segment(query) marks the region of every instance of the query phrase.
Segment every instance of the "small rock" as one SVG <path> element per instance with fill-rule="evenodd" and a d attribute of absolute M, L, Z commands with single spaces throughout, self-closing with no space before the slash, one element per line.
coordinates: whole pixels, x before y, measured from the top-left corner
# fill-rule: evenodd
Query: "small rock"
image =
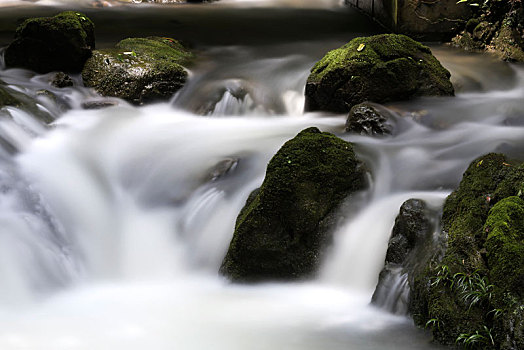
<path fill-rule="evenodd" d="M 62 72 L 58 72 L 54 77 L 52 81 L 51 80 L 51 85 L 56 86 L 54 87 L 61 88 L 70 87 L 74 85 L 72 78 L 68 75 Z"/>
<path fill-rule="evenodd" d="M 97 100 L 95 101 L 87 101 L 82 103 L 82 108 L 85 109 L 90 110 L 101 109 L 115 106 L 119 105 L 117 101 L 102 100 Z"/>
<path fill-rule="evenodd" d="M 369 102 L 366 102 L 353 106 L 350 111 L 345 126 L 346 131 L 356 133 L 363 135 L 386 135 L 392 133 L 393 127 L 389 122 L 391 122 L 391 114 L 384 106 Z"/>

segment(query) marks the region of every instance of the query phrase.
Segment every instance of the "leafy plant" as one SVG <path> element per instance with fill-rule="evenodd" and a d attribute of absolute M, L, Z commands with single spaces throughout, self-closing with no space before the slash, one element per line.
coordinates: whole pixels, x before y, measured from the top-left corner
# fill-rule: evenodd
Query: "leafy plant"
<path fill-rule="evenodd" d="M 433 329 L 437 328 L 436 329 L 440 330 L 441 322 L 438 318 L 431 318 L 431 319 L 427 321 L 425 325 L 425 329 L 429 328 Z"/>
<path fill-rule="evenodd" d="M 451 282 L 451 289 L 453 286 L 453 282 L 451 278 L 450 279 L 451 273 L 449 267 L 446 265 L 441 265 L 437 270 L 436 276 L 431 280 L 431 285 L 432 287 L 436 287 L 442 284 L 450 284 Z"/>
<path fill-rule="evenodd" d="M 456 343 L 461 345 L 466 348 L 469 349 L 477 347 L 482 347 L 483 349 L 485 345 L 489 345 L 493 346 L 495 345 L 494 340 L 492 336 L 491 331 L 488 327 L 484 326 L 483 329 L 472 334 L 461 333 L 456 339 Z"/>

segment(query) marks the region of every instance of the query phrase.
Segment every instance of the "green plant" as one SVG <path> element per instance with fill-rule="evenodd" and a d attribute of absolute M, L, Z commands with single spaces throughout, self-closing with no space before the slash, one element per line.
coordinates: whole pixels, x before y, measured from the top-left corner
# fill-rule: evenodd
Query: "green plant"
<path fill-rule="evenodd" d="M 493 346 L 495 345 L 494 340 L 491 333 L 491 329 L 483 325 L 483 329 L 479 331 L 475 331 L 475 333 L 469 334 L 463 333 L 458 336 L 456 340 L 456 343 L 468 349 L 471 349 L 477 347 L 485 348 L 485 345 L 489 345 Z"/>
<path fill-rule="evenodd" d="M 457 273 L 453 275 L 453 284 L 455 288 L 460 294 L 460 300 L 468 307 L 468 311 L 473 306 L 484 302 L 488 302 L 491 300 L 494 286 L 490 284 L 485 276 L 481 277 L 477 270 L 470 274 L 464 273 Z"/>
<path fill-rule="evenodd" d="M 433 329 L 437 328 L 436 329 L 440 330 L 441 326 L 441 321 L 437 318 L 431 318 L 431 319 L 427 321 L 425 325 L 425 329 L 429 328 Z"/>
<path fill-rule="evenodd" d="M 451 278 L 450 279 L 451 273 L 449 267 L 446 265 L 441 265 L 437 270 L 436 276 L 431 279 L 431 285 L 432 287 L 436 287 L 442 284 L 444 285 L 452 283 L 451 284 L 451 289 L 453 286 L 453 282 Z"/>

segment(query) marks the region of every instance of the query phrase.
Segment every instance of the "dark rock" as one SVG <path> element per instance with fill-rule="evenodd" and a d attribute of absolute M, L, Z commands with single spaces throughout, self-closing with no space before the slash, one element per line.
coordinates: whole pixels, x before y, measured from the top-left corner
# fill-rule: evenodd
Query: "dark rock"
<path fill-rule="evenodd" d="M 85 85 L 93 88 L 103 96 L 111 96 L 121 98 L 136 104 L 157 100 L 168 99 L 184 85 L 188 75 L 182 64 L 189 62 L 193 55 L 189 52 L 177 41 L 169 38 L 151 37 L 149 38 L 128 38 L 118 43 L 114 49 L 94 51 L 92 56 L 87 62 L 82 72 L 82 77 Z"/>
<path fill-rule="evenodd" d="M 465 172 L 458 189 L 448 196 L 444 205 L 442 221 L 443 235 L 448 237 L 442 259 L 434 259 L 427 264 L 425 269 L 416 276 L 412 287 L 411 310 L 417 324 L 424 327 L 430 319 L 439 321 L 432 328 L 435 339 L 444 344 L 454 344 L 461 334 L 473 335 L 478 334 L 490 341 L 482 348 L 511 349 L 523 348 L 524 340 L 524 324 L 523 320 L 524 300 L 524 201 L 521 197 L 524 189 L 524 165 L 517 165 L 509 161 L 502 154 L 488 154 L 473 161 Z"/>
<path fill-rule="evenodd" d="M 15 39 L 7 48 L 5 52 L 5 62 L 7 67 L 20 67 L 29 69 L 39 73 L 45 73 L 53 71 L 80 72 L 86 61 L 91 55 L 91 51 L 95 48 L 94 26 L 90 19 L 81 13 L 69 11 L 58 14 L 54 17 L 32 18 L 27 20 L 17 28 Z"/>
<path fill-rule="evenodd" d="M 0 109 L 4 107 L 13 107 L 21 109 L 27 111 L 45 124 L 48 124 L 54 121 L 54 118 L 48 113 L 42 109 L 38 106 L 34 99 L 20 92 L 10 88 L 0 81 Z M 39 94 L 37 91 L 37 96 L 42 95 L 42 92 L 47 90 L 43 90 Z M 46 94 L 51 100 L 53 97 Z"/>
<path fill-rule="evenodd" d="M 259 190 L 253 192 L 237 219 L 235 231 L 229 249 L 220 269 L 221 274 L 237 282 L 252 282 L 272 280 L 292 280 L 301 279 L 311 276 L 316 270 L 323 251 L 330 239 L 329 230 L 325 222 L 349 194 L 364 188 L 365 184 L 364 170 L 361 163 L 356 157 L 351 144 L 328 133 L 322 133 L 316 128 L 309 128 L 301 132 L 293 139 L 285 143 L 269 163 L 264 181 Z"/>
<path fill-rule="evenodd" d="M 345 126 L 346 131 L 357 133 L 363 135 L 384 135 L 392 133 L 393 127 L 391 124 L 391 113 L 383 106 L 369 102 L 366 102 L 353 106 L 350 111 Z"/>
<path fill-rule="evenodd" d="M 431 234 L 432 226 L 430 221 L 427 216 L 428 210 L 424 201 L 416 199 L 410 199 L 401 206 L 399 214 L 396 219 L 391 238 L 389 242 L 386 257 L 386 263 L 392 263 L 401 264 L 405 262 L 408 255 L 418 243 L 423 242 Z"/>
<path fill-rule="evenodd" d="M 94 101 L 87 101 L 82 103 L 82 108 L 88 110 L 101 109 L 115 106 L 119 105 L 117 101 L 101 100 L 96 100 Z"/>
<path fill-rule="evenodd" d="M 0 108 L 1 108 L 5 106 L 14 106 L 16 107 L 21 105 L 23 103 L 19 99 L 14 96 L 13 95 L 11 91 L 5 87 L 0 83 Z"/>
<path fill-rule="evenodd" d="M 378 284 L 371 301 L 377 305 L 396 313 L 404 314 L 408 311 L 410 291 L 415 275 L 425 268 L 425 263 L 431 258 L 434 252 L 434 245 L 439 244 L 433 240 L 435 213 L 428 209 L 424 201 L 417 199 L 410 199 L 402 204 L 399 214 L 396 219 L 388 245 L 384 268 L 380 274 Z"/>
<path fill-rule="evenodd" d="M 432 54 L 429 48 L 403 35 L 389 34 L 367 37 L 355 38 L 347 44 L 338 49 L 331 51 L 313 67 L 307 81 L 305 94 L 306 98 L 305 109 L 309 111 L 322 110 L 340 113 L 348 112 L 352 106 L 367 101 L 382 103 L 390 101 L 403 100 L 418 96 L 450 96 L 454 94 L 454 89 L 449 79 L 451 75 Z"/>
<path fill-rule="evenodd" d="M 68 75 L 62 72 L 58 72 L 54 77 L 51 82 L 51 85 L 56 86 L 54 87 L 61 88 L 70 87 L 74 85 L 72 78 Z"/>

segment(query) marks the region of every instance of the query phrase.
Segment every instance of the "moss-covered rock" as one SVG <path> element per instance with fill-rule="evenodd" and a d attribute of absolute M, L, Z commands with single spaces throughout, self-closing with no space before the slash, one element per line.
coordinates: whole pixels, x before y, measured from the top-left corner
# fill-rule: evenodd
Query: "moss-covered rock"
<path fill-rule="evenodd" d="M 435 259 L 429 263 L 424 271 L 417 276 L 412 290 L 411 309 L 416 323 L 423 326 L 431 322 L 435 339 L 443 343 L 465 342 L 468 336 L 480 334 L 478 348 L 515 349 L 520 348 L 524 342 L 524 323 L 521 318 L 524 307 L 524 202 L 521 198 L 524 175 L 524 168 L 510 162 L 501 154 L 489 154 L 473 161 L 466 171 L 458 189 L 449 196 L 444 205 L 442 221 L 443 234 L 448 238 L 442 259 Z"/>
<path fill-rule="evenodd" d="M 89 18 L 79 12 L 67 11 L 52 17 L 32 18 L 25 21 L 16 30 L 15 39 L 7 48 L 5 52 L 5 62 L 7 67 L 20 67 L 29 69 L 39 73 L 44 73 L 52 71 L 80 72 L 95 46 L 94 25 Z"/>
<path fill-rule="evenodd" d="M 305 278 L 315 272 L 324 248 L 329 239 L 330 216 L 350 193 L 363 189 L 365 185 L 364 172 L 361 162 L 356 158 L 351 144 L 328 133 L 322 133 L 316 128 L 309 128 L 299 133 L 296 137 L 284 144 L 268 164 L 266 176 L 260 189 L 252 194 L 237 219 L 235 230 L 229 249 L 220 269 L 221 273 L 234 281 L 249 282 L 271 280 L 291 280 Z"/>
<path fill-rule="evenodd" d="M 306 111 L 324 110 L 340 113 L 349 111 L 352 106 L 367 101 L 379 103 L 391 101 L 408 99 L 416 96 L 443 95 L 449 96 L 454 94 L 454 89 L 449 79 L 451 75 L 432 54 L 429 48 L 403 35 L 389 34 L 356 38 L 343 46 L 326 54 L 312 69 L 306 85 Z"/>
<path fill-rule="evenodd" d="M 114 49 L 94 51 L 92 57 L 87 61 L 82 73 L 82 77 L 86 86 L 92 87 L 99 93 L 105 96 L 118 97 L 137 104 L 153 100 L 168 99 L 186 83 L 188 73 L 182 65 L 188 63 L 194 56 L 177 41 L 169 38 L 150 37 L 148 38 L 128 38 L 118 43 Z"/>

